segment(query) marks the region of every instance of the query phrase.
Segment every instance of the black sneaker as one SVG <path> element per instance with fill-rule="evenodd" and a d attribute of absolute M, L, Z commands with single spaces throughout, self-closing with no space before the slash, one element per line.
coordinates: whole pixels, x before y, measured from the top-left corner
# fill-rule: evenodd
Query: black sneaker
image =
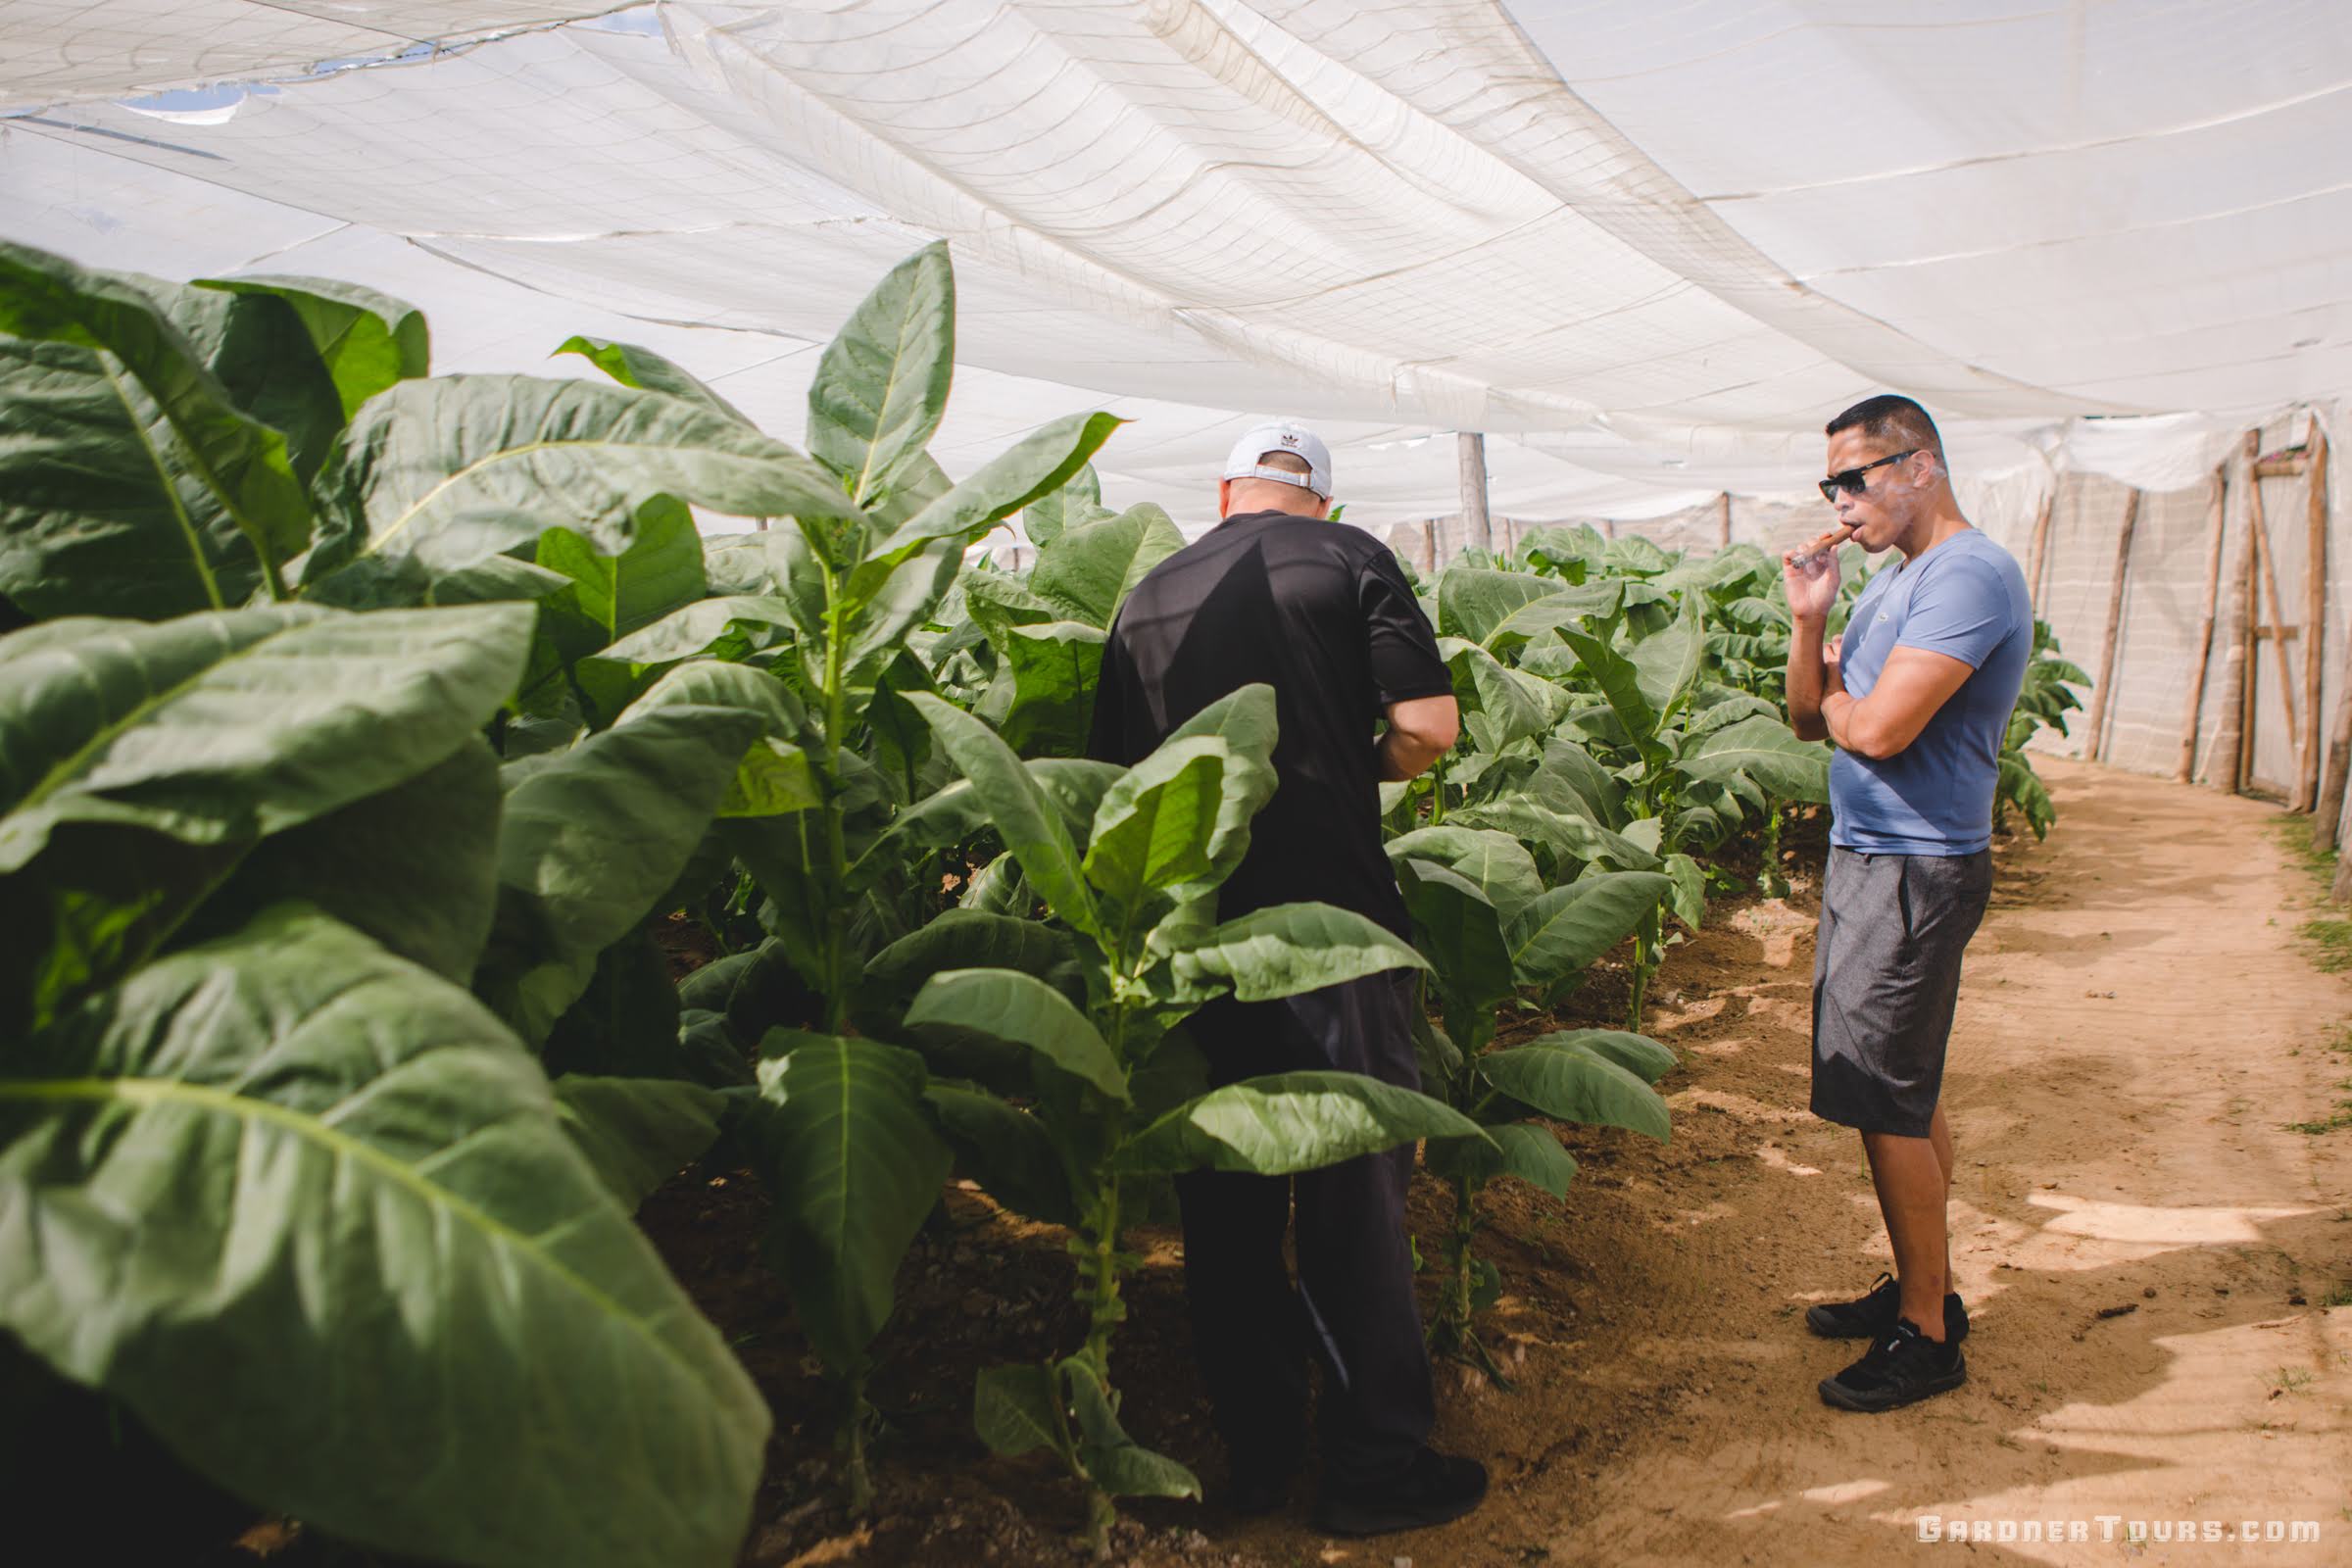
<path fill-rule="evenodd" d="M 1899 1284 L 1891 1274 L 1882 1273 L 1868 1294 L 1851 1301 L 1820 1303 L 1808 1307 L 1805 1316 L 1807 1328 L 1818 1337 L 1837 1339 L 1875 1338 L 1888 1331 L 1899 1316 Z M 1968 1337 L 1970 1325 L 1963 1301 L 1955 1292 L 1944 1296 L 1945 1342 L 1956 1345 Z"/>
<path fill-rule="evenodd" d="M 1289 1503 L 1297 1473 L 1295 1469 L 1235 1471 L 1216 1499 L 1229 1514 L 1244 1518 L 1261 1517 L 1279 1511 Z"/>
<path fill-rule="evenodd" d="M 1382 1485 L 1334 1489 L 1327 1486 L 1314 1510 L 1313 1524 L 1326 1534 L 1348 1537 L 1374 1536 L 1440 1525 L 1469 1513 L 1483 1500 L 1489 1487 L 1486 1467 L 1468 1458 L 1444 1454 L 1425 1446 L 1416 1453 L 1402 1475 Z"/>
<path fill-rule="evenodd" d="M 1896 1408 L 1961 1386 L 1967 1379 L 1965 1360 L 1956 1345 L 1926 1340 L 1908 1319 L 1898 1319 L 1892 1329 L 1876 1341 L 1859 1360 L 1818 1385 L 1823 1401 L 1838 1408 L 1873 1413 Z"/>

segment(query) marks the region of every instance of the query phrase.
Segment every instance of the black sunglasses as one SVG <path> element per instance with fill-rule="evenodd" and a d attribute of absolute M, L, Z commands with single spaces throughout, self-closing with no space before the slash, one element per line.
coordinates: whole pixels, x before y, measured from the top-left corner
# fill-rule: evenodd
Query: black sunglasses
<path fill-rule="evenodd" d="M 1831 475 L 1819 481 L 1819 487 L 1824 499 L 1834 505 L 1839 490 L 1858 496 L 1867 492 L 1866 474 L 1873 468 L 1902 461 L 1924 449 L 1910 449 Z"/>

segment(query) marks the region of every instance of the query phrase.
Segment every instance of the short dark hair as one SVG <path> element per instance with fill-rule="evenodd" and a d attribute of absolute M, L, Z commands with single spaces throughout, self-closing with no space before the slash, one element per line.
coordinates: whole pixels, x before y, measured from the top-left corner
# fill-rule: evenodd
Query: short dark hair
<path fill-rule="evenodd" d="M 1309 461 L 1296 452 L 1284 449 L 1277 449 L 1260 454 L 1257 459 L 1258 466 L 1274 467 L 1305 477 L 1311 477 L 1312 466 Z"/>
<path fill-rule="evenodd" d="M 1891 447 L 1931 451 L 1941 457 L 1940 437 L 1933 418 L 1921 405 L 1907 397 L 1884 393 L 1859 402 L 1836 416 L 1825 427 L 1825 435 L 1831 436 L 1858 426 L 1871 440 L 1887 442 Z"/>

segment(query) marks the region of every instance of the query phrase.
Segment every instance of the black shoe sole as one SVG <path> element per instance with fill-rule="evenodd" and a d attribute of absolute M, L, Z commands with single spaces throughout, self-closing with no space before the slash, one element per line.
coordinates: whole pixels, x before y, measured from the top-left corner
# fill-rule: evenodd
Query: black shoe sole
<path fill-rule="evenodd" d="M 1392 1534 L 1438 1526 L 1468 1515 L 1484 1501 L 1488 1491 L 1483 1486 L 1475 1495 L 1442 1505 L 1416 1508 L 1329 1500 L 1319 1503 L 1311 1517 L 1314 1528 L 1328 1535 L 1358 1538 Z"/>
<path fill-rule="evenodd" d="M 1846 1389 L 1834 1378 L 1824 1379 L 1819 1386 L 1820 1396 L 1825 1403 L 1837 1408 L 1865 1413 L 1878 1413 L 1901 1407 L 1960 1387 L 1968 1380 L 1965 1359 L 1957 1359 L 1950 1372 L 1904 1390 L 1885 1389 L 1864 1394 Z"/>
<path fill-rule="evenodd" d="M 1806 1309 L 1805 1326 L 1817 1337 L 1836 1340 L 1873 1339 L 1891 1328 L 1891 1322 L 1860 1326 L 1845 1324 L 1834 1315 L 1836 1308 L 1847 1303 L 1818 1303 Z M 1966 1340 L 1970 1331 L 1969 1321 L 1964 1309 L 1957 1322 L 1947 1313 L 1945 1323 L 1947 1340 L 1956 1345 Z"/>

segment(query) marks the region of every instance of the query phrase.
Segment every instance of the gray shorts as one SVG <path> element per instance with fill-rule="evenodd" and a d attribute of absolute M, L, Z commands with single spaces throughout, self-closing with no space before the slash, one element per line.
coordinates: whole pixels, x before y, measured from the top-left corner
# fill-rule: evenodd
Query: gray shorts
<path fill-rule="evenodd" d="M 1986 907 L 1991 884 L 1990 851 L 1956 857 L 1872 855 L 1833 847 L 1828 866 L 1818 932 L 1813 1005 L 1812 1111 L 1819 1117 L 1869 1132 L 1927 1137 L 1939 1095 L 1964 951 Z"/>

